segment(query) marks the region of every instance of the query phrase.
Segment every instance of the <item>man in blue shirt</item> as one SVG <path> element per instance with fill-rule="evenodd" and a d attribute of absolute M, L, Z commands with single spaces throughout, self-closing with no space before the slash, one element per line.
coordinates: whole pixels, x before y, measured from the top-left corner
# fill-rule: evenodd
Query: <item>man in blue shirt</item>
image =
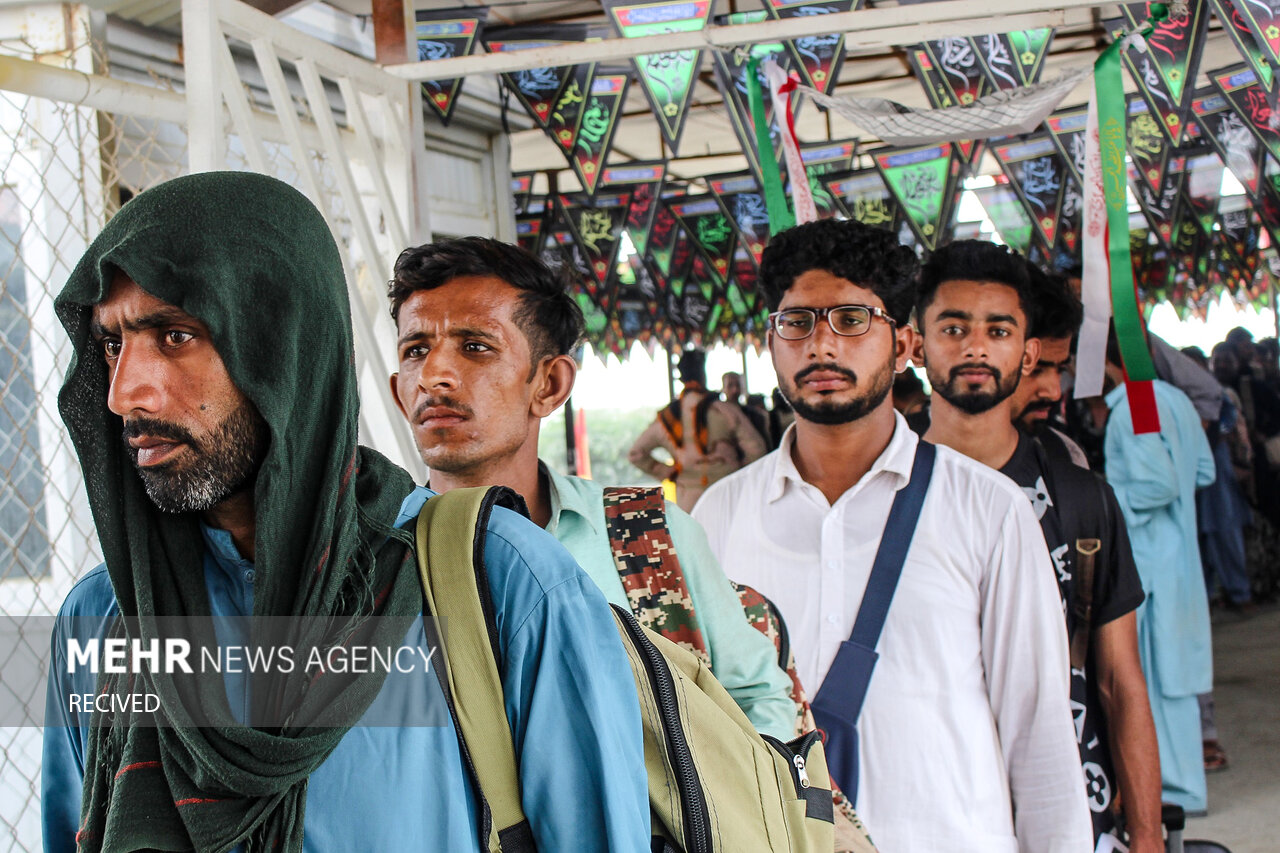
<path fill-rule="evenodd" d="M 1136 612 L 1140 651 L 1157 734 L 1164 801 L 1177 803 L 1189 812 L 1204 812 L 1207 805 L 1198 696 L 1212 690 L 1212 655 L 1209 610 L 1197 537 L 1195 491 L 1212 483 L 1216 475 L 1214 460 L 1197 411 L 1185 393 L 1160 379 L 1152 381 L 1161 429 L 1156 433 L 1135 434 L 1119 349 L 1113 331 L 1108 342 L 1104 404 L 1109 411 L 1105 431 L 1105 472 L 1123 511 L 1146 600 Z"/>
<path fill-rule="evenodd" d="M 469 754 L 459 743 L 433 659 L 408 523 L 430 495 L 388 460 L 356 443 L 358 406 L 349 309 L 339 254 L 320 213 L 293 188 L 265 176 L 224 172 L 189 176 L 159 186 L 133 199 L 94 241 L 55 304 L 76 353 L 58 402 L 80 458 L 105 562 L 74 586 L 55 624 L 44 749 L 42 804 L 46 850 L 396 850 L 425 845 L 446 850 L 483 850 L 490 814 L 473 789 Z M 648 850 L 648 809 L 638 704 L 626 658 L 602 595 L 553 539 L 512 512 L 494 510 L 483 549 L 503 666 L 506 709 L 519 762 L 522 805 L 538 848 L 545 850 Z M 276 665 L 208 667 L 272 635 Z M 114 658 L 108 651 L 117 641 L 142 649 L 188 643 L 185 668 L 166 655 Z M 395 651 L 398 666 L 352 665 L 361 649 Z"/>
<path fill-rule="evenodd" d="M 737 596 L 709 548 L 702 527 L 674 504 L 665 503 L 665 520 L 679 564 L 665 589 L 654 589 L 642 581 L 626 587 L 614 557 L 605 507 L 605 490 L 599 483 L 557 473 L 537 459 L 540 421 L 562 406 L 572 391 L 577 367 L 571 355 L 583 336 L 583 316 L 563 284 L 541 261 L 514 245 L 475 236 L 408 248 L 398 259 L 390 289 L 392 315 L 398 326 L 397 359 L 401 370 L 391 378 L 391 391 L 411 425 L 418 448 L 431 471 L 431 488 L 440 489 L 506 484 L 525 498 L 532 518 L 566 547 L 611 603 L 634 610 L 641 622 L 705 656 L 715 675 L 759 730 L 787 741 L 795 735 L 797 711 L 788 695 L 791 685 L 772 643 L 750 625 Z M 663 559 L 663 547 L 652 552 Z"/>

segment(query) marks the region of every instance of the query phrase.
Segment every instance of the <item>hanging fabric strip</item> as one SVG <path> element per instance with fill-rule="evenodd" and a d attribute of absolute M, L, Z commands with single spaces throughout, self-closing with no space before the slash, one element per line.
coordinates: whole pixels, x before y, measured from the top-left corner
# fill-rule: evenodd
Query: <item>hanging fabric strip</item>
<path fill-rule="evenodd" d="M 770 61 L 765 66 L 765 74 L 769 84 L 775 112 L 785 117 L 781 135 L 793 201 L 796 221 L 800 224 L 815 221 L 818 217 L 809 182 L 808 174 L 801 156 L 794 125 L 794 116 L 791 95 L 798 87 L 798 80 L 793 80 L 776 62 Z"/>
<path fill-rule="evenodd" d="M 758 75 L 759 59 L 754 57 L 749 60 L 745 74 L 747 86 L 749 105 L 761 167 L 762 179 L 771 235 L 794 226 L 795 219 L 787 202 L 780 175 L 776 167 L 777 157 L 772 145 L 763 103 L 763 94 Z"/>
<path fill-rule="evenodd" d="M 1081 295 L 1084 317 L 1078 338 L 1074 397 L 1084 398 L 1102 395 L 1105 375 L 1105 354 L 1111 310 L 1110 279 L 1106 250 L 1107 230 L 1106 202 L 1103 182 L 1098 124 L 1098 108 L 1096 88 L 1089 100 L 1085 135 L 1084 198 L 1084 238 L 1082 242 L 1082 274 Z"/>
<path fill-rule="evenodd" d="M 1135 35 L 1115 42 L 1103 51 L 1095 66 L 1095 80 L 1102 173 L 1107 214 L 1107 233 L 1112 307 L 1117 337 L 1125 370 L 1133 426 L 1136 434 L 1159 431 L 1159 418 L 1150 382 L 1155 379 L 1155 371 L 1146 342 L 1141 311 L 1137 300 L 1130 253 L 1127 200 L 1127 174 L 1125 160 L 1126 122 L 1126 103 L 1120 64 L 1120 52 Z"/>

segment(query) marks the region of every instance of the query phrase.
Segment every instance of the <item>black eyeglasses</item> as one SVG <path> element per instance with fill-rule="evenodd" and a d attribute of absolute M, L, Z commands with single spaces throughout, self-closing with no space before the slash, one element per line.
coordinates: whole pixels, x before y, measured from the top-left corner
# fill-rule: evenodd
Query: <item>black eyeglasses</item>
<path fill-rule="evenodd" d="M 879 317 L 894 327 L 898 324 L 881 308 L 865 305 L 846 305 L 827 308 L 792 308 L 770 314 L 768 318 L 771 327 L 780 338 L 787 340 L 803 340 L 812 335 L 819 320 L 825 317 L 834 334 L 851 337 L 864 335 L 869 329 L 873 317 Z"/>

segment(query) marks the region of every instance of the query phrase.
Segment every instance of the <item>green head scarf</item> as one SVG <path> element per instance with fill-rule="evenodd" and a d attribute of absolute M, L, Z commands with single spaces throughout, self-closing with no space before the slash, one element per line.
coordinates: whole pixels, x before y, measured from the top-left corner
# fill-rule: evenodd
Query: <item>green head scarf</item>
<path fill-rule="evenodd" d="M 292 617 L 295 649 L 326 648 L 340 642 L 399 643 L 422 606 L 408 537 L 392 528 L 401 502 L 413 487 L 409 474 L 357 442 L 358 397 L 349 306 L 340 255 L 321 215 L 305 197 L 281 181 L 250 173 L 222 172 L 186 176 L 147 190 L 125 205 L 92 243 L 54 305 L 72 341 L 73 359 L 58 402 L 81 461 L 94 520 L 121 613 L 112 633 L 147 642 L 174 619 L 195 646 L 214 646 L 203 567 L 204 545 L 196 513 L 164 514 L 151 502 L 122 442 L 123 421 L 107 409 L 107 367 L 90 334 L 91 307 L 105 298 L 117 269 L 146 291 L 205 322 L 233 383 L 249 398 L 267 424 L 270 444 L 255 481 L 255 616 Z M 253 677 L 254 719 L 279 721 L 271 729 L 239 726 L 229 708 L 220 673 L 99 676 L 99 692 L 157 694 L 161 707 L 154 713 L 95 714 L 88 747 L 80 838 L 81 850 L 225 850 L 244 842 L 247 850 L 301 851 L 307 778 L 373 701 L 386 674 L 340 677 L 298 667 L 294 673 Z"/>

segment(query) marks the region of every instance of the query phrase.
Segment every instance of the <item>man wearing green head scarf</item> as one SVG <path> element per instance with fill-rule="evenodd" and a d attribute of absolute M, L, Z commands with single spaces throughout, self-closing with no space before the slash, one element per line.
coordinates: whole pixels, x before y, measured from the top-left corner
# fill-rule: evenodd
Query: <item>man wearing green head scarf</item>
<path fill-rule="evenodd" d="M 157 186 L 128 203 L 92 244 L 54 304 L 74 351 L 58 404 L 79 455 L 105 562 L 75 585 L 58 615 L 54 631 L 44 747 L 42 807 L 46 851 L 215 851 L 478 850 L 488 824 L 431 660 L 409 522 L 430 494 L 378 453 L 357 445 L 358 402 L 349 308 L 340 256 L 320 213 L 290 186 L 260 175 L 224 172 L 188 176 Z M 554 539 L 513 512 L 494 509 L 484 551 L 525 813 L 540 850 L 648 850 L 648 809 L 638 704 L 624 653 L 604 598 Z M 236 649 L 265 650 L 273 637 L 275 657 L 248 667 Z M 394 651 L 395 667 L 355 656 L 357 649 Z M 115 642 L 163 654 L 111 657 Z"/>

